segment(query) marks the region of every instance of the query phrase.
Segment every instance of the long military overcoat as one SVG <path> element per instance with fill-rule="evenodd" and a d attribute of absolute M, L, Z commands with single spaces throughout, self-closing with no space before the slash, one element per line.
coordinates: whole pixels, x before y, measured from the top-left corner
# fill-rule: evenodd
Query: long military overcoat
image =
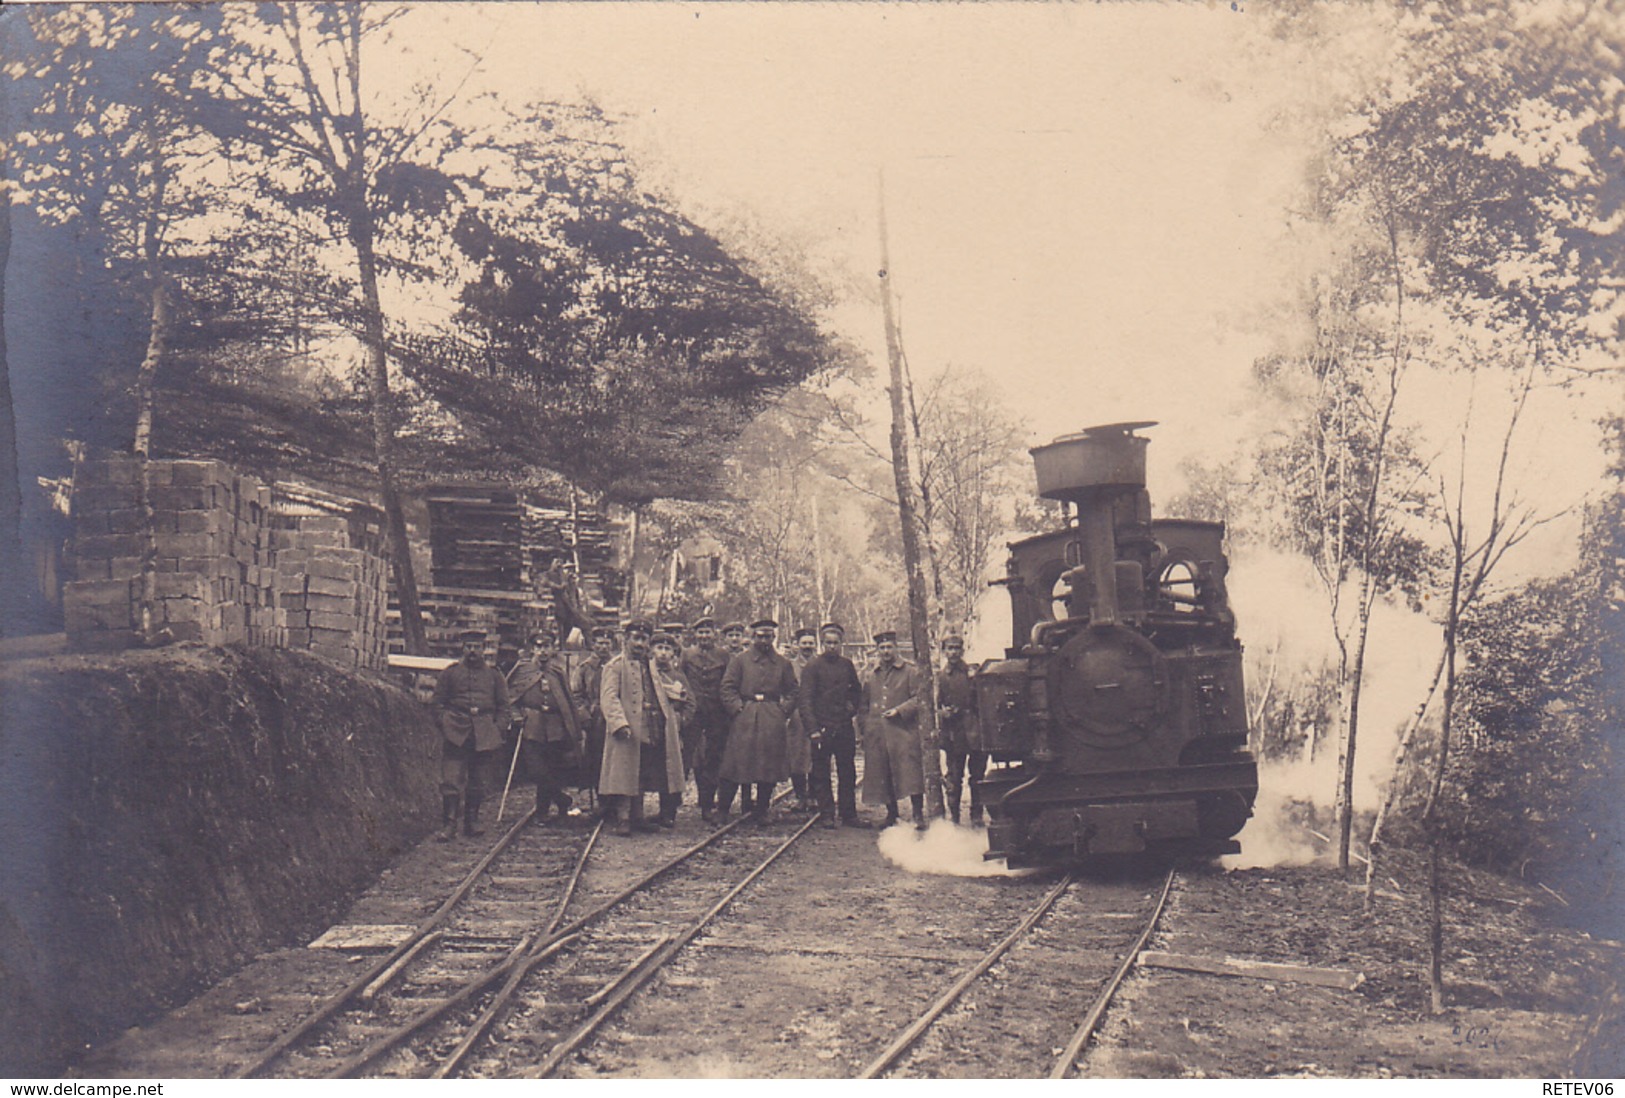
<path fill-rule="evenodd" d="M 788 754 L 788 721 L 798 702 L 798 684 L 790 662 L 773 650 L 763 652 L 753 645 L 731 659 L 722 679 L 722 702 L 733 717 L 720 773 L 721 779 L 738 783 L 774 783 L 786 780 L 790 774 Z"/>
<path fill-rule="evenodd" d="M 912 662 L 900 661 L 890 666 L 877 665 L 865 678 L 863 688 L 864 765 L 863 798 L 867 805 L 887 805 L 899 799 L 924 792 L 923 758 L 918 725 L 922 705 L 919 676 Z M 893 719 L 882 715 L 893 708 L 899 711 Z"/>
<path fill-rule="evenodd" d="M 502 744 L 501 730 L 508 720 L 508 690 L 502 674 L 488 664 L 473 668 L 460 661 L 442 671 L 436 681 L 432 701 L 439 711 L 439 722 L 444 740 L 460 748 L 472 737 L 476 751 L 488 751 L 498 749 Z"/>
<path fill-rule="evenodd" d="M 641 665 L 623 654 L 614 657 L 603 669 L 600 688 L 600 703 L 606 729 L 598 788 L 600 795 L 637 795 L 641 793 L 639 782 L 639 762 L 643 743 L 654 744 L 654 731 L 645 720 L 644 684 Z M 682 710 L 660 688 L 662 673 L 650 666 L 656 686 L 656 698 L 665 719 L 665 792 L 681 793 L 685 784 L 681 751 L 680 733 Z M 630 729 L 630 735 L 616 735 L 620 729 Z"/>

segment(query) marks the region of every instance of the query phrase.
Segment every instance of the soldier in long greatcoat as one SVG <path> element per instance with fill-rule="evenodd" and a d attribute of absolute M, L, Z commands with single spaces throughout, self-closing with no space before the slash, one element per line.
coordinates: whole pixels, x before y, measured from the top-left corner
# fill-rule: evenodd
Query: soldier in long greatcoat
<path fill-rule="evenodd" d="M 438 840 L 448 842 L 456 837 L 460 805 L 464 832 L 472 837 L 483 834 L 477 819 L 486 788 L 500 782 L 502 730 L 508 723 L 509 698 L 504 677 L 485 659 L 485 632 L 468 631 L 461 634 L 463 657 L 440 673 L 430 703 L 436 708 L 442 736 L 441 779 L 443 830 Z"/>
<path fill-rule="evenodd" d="M 521 725 L 518 748 L 520 765 L 536 787 L 535 823 L 543 823 L 551 807 L 556 806 L 562 820 L 574 803 L 564 788 L 567 779 L 580 773 L 586 748 L 585 732 L 566 678 L 565 668 L 557 662 L 552 633 L 539 633 L 533 636 L 528 654 L 512 671 L 508 684 Z"/>
<path fill-rule="evenodd" d="M 647 830 L 643 824 L 643 792 L 654 792 L 680 795 L 684 785 L 680 736 L 681 713 L 651 665 L 649 647 L 654 630 L 647 622 L 635 621 L 626 625 L 624 650 L 604 668 L 599 696 L 607 730 L 598 785 L 600 796 L 613 799 L 617 835 L 630 835 L 633 830 Z"/>
<path fill-rule="evenodd" d="M 945 663 L 938 685 L 940 744 L 947 755 L 946 790 L 950 816 L 954 823 L 960 823 L 963 792 L 968 770 L 970 793 L 970 821 L 973 827 L 983 823 L 981 793 L 977 786 L 984 778 L 988 757 L 983 744 L 972 684 L 973 672 L 964 659 L 964 639 L 954 633 L 943 640 Z"/>
<path fill-rule="evenodd" d="M 862 794 L 867 805 L 885 804 L 887 808 L 886 826 L 898 822 L 898 802 L 904 795 L 910 799 L 915 827 L 925 829 L 923 794 L 924 790 L 923 759 L 918 725 L 922 707 L 920 679 L 913 665 L 898 657 L 896 632 L 887 631 L 874 635 L 878 662 L 865 679 L 863 693 L 865 769 Z"/>
<path fill-rule="evenodd" d="M 600 700 L 600 688 L 603 669 L 616 654 L 617 636 L 614 630 L 606 627 L 597 627 L 592 630 L 592 651 L 578 666 L 573 677 L 572 688 L 578 714 L 582 721 L 586 736 L 586 751 L 581 775 L 583 787 L 596 790 L 605 736 L 604 723 Z"/>
<path fill-rule="evenodd" d="M 804 720 L 799 703 L 789 719 L 787 734 L 788 761 L 792 786 L 796 796 L 795 811 L 801 814 L 816 811 L 809 780 L 812 767 L 812 752 L 809 728 Z M 817 632 L 809 628 L 802 628 L 795 632 L 795 647 L 789 659 L 799 687 L 806 667 L 818 656 Z"/>
<path fill-rule="evenodd" d="M 731 659 L 722 681 L 722 699 L 733 719 L 721 772 L 719 821 L 725 820 L 733 789 L 755 783 L 756 795 L 752 816 L 761 823 L 767 821 L 773 786 L 789 776 L 787 725 L 798 703 L 798 683 L 789 662 L 774 649 L 777 623 L 765 618 L 752 624 L 752 645 Z"/>

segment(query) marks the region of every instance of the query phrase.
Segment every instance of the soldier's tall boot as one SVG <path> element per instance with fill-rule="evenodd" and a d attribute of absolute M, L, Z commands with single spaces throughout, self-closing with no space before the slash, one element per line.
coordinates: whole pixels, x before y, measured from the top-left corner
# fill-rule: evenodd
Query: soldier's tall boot
<path fill-rule="evenodd" d="M 913 824 L 916 830 L 927 830 L 928 824 L 924 813 L 923 794 L 912 794 L 910 798 Z"/>
<path fill-rule="evenodd" d="M 962 791 L 956 788 L 950 791 L 948 795 L 948 804 L 951 821 L 956 825 L 961 823 Z"/>
<path fill-rule="evenodd" d="M 605 811 L 614 822 L 614 832 L 617 836 L 626 837 L 632 835 L 632 827 L 630 813 L 629 798 L 622 796 L 616 796 L 612 802 L 606 797 Z"/>
<path fill-rule="evenodd" d="M 465 804 L 464 811 L 463 830 L 465 835 L 469 837 L 479 837 L 486 833 L 479 823 L 480 802 L 471 800 Z"/>
<path fill-rule="evenodd" d="M 676 823 L 676 815 L 681 799 L 681 794 L 666 792 L 661 792 L 659 796 L 660 810 L 657 822 L 659 827 L 669 830 L 674 828 Z"/>
<path fill-rule="evenodd" d="M 442 795 L 442 826 L 441 831 L 437 836 L 437 842 L 448 843 L 455 839 L 457 834 L 460 800 L 460 796 L 456 792 Z"/>
<path fill-rule="evenodd" d="M 984 810 L 979 796 L 973 785 L 971 796 L 970 817 L 970 823 L 973 828 L 983 826 L 984 822 Z"/>

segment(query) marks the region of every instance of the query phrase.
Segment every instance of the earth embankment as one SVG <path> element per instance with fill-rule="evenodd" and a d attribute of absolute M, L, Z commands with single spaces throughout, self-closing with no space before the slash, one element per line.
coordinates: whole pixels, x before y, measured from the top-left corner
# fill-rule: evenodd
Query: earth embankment
<path fill-rule="evenodd" d="M 264 950 L 322 930 L 403 847 L 419 840 L 433 823 L 438 741 L 431 715 L 409 693 L 374 675 L 359 675 L 295 652 L 180 647 L 152 651 L 25 660 L 0 665 L 0 988 L 0 1074 L 35 1075 L 57 1072 L 73 1054 L 182 1000 Z"/>

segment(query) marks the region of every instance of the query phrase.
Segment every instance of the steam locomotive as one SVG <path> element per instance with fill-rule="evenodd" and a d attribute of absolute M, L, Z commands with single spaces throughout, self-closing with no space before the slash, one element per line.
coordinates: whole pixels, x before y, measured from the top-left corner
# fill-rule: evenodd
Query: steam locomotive
<path fill-rule="evenodd" d="M 990 857 L 1018 866 L 1149 852 L 1234 853 L 1257 792 L 1257 768 L 1249 751 L 1240 644 L 1226 593 L 1222 522 L 1153 518 L 1145 485 L 1147 439 L 1133 433 L 1153 423 L 1122 423 L 1089 428 L 1032 450 L 1040 497 L 1061 502 L 1062 528 L 1011 544 L 1004 585 L 1013 603 L 1013 640 L 1005 659 L 988 661 L 973 679 L 986 748 L 993 764 L 979 788 L 989 812 Z"/>

